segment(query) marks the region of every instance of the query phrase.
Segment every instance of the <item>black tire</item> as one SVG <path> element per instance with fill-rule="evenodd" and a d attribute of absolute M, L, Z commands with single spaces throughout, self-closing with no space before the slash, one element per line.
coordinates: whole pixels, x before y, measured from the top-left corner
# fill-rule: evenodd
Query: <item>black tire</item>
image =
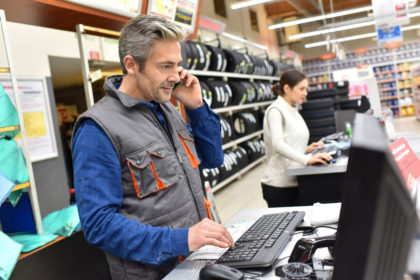
<path fill-rule="evenodd" d="M 308 128 L 316 128 L 320 127 L 331 126 L 335 125 L 335 118 L 331 117 L 326 117 L 328 118 L 311 119 L 305 120 L 306 124 L 307 124 Z"/>
<path fill-rule="evenodd" d="M 313 137 L 322 137 L 327 135 L 332 134 L 336 132 L 336 127 L 334 126 L 328 126 L 326 127 L 322 127 L 310 129 L 310 136 Z"/>
<path fill-rule="evenodd" d="M 301 113 L 302 117 L 306 120 L 311 119 L 323 118 L 334 117 L 334 110 L 332 109 L 327 109 L 323 110 L 316 110 L 304 112 L 303 110 Z"/>
<path fill-rule="evenodd" d="M 359 100 L 357 99 L 352 99 L 350 100 L 340 100 L 339 103 L 339 108 L 343 110 L 348 109 L 352 109 L 357 110 L 359 107 Z"/>
<path fill-rule="evenodd" d="M 311 110 L 317 110 L 327 108 L 332 108 L 334 107 L 334 103 L 332 99 L 330 98 L 326 99 L 323 99 L 309 100 L 305 102 L 302 104 L 302 108 L 303 112 L 305 112 Z"/>

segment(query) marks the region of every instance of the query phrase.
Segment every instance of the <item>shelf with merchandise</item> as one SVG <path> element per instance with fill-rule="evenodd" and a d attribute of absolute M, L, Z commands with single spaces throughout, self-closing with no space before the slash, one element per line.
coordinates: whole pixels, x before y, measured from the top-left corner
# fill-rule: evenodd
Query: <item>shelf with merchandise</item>
<path fill-rule="evenodd" d="M 21 171 L 26 174 L 25 179 L 22 179 L 23 182 L 14 186 L 11 191 L 24 191 L 25 188 L 28 188 L 29 201 L 31 206 L 30 213 L 24 213 L 27 211 L 12 211 L 8 212 L 8 215 L 12 215 L 13 219 L 18 220 L 22 219 L 22 223 L 27 231 L 42 234 L 43 232 L 43 228 L 40 209 L 32 164 L 29 155 L 28 139 L 25 127 L 25 121 L 22 106 L 21 96 L 19 92 L 13 59 L 12 50 L 9 41 L 7 23 L 4 10 L 0 9 L 0 35 L 2 43 L 0 48 L 5 55 L 5 61 L 9 67 L 5 68 L 0 68 L 0 73 L 6 73 L 8 79 L 10 79 L 12 91 L 10 98 L 15 100 L 13 104 L 17 114 L 18 122 L 10 126 L 4 126 L 0 128 L 0 132 L 10 132 L 20 130 L 21 135 L 20 140 L 19 151 L 23 158 L 18 160 L 23 164 L 11 165 L 12 166 L 16 166 L 17 171 Z M 32 216 L 33 222 L 35 228 L 33 230 L 31 223 L 24 222 L 28 218 L 24 218 L 25 215 Z M 14 157 L 5 159 L 7 163 L 10 164 Z M 13 233 L 13 225 L 8 233 Z M 0 226 L 4 229 L 7 227 L 3 224 Z M 18 162 L 16 158 L 14 162 Z M 20 199 L 17 203 L 20 203 Z"/>

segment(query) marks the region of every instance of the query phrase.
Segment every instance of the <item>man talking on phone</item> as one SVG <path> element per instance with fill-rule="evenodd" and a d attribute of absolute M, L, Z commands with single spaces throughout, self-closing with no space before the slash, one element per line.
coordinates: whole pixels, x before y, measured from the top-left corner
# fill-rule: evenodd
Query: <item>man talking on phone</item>
<path fill-rule="evenodd" d="M 208 218 L 209 212 L 202 191 L 198 165 L 208 168 L 219 166 L 223 163 L 219 117 L 203 102 L 198 79 L 180 66 L 182 60 L 179 42 L 185 38 L 185 31 L 173 22 L 160 17 L 142 15 L 131 20 L 122 29 L 119 42 L 119 54 L 123 75 L 107 76 L 104 85 L 107 95 L 79 117 L 74 128 L 72 145 L 76 201 L 85 239 L 105 252 L 113 279 L 161 279 L 178 263 L 180 258 L 205 245 L 213 245 L 224 248 L 233 246 L 233 240 L 226 228 Z M 190 120 L 191 132 L 179 113 L 170 101 L 171 96 L 180 101 L 185 107 Z"/>

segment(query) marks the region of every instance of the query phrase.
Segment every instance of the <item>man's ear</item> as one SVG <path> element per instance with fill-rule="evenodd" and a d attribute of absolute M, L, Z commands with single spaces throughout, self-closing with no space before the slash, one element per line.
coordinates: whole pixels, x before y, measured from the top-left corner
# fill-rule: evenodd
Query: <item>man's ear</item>
<path fill-rule="evenodd" d="M 126 55 L 124 58 L 124 65 L 127 71 L 127 74 L 131 74 L 139 71 L 139 66 L 138 64 L 131 55 Z"/>

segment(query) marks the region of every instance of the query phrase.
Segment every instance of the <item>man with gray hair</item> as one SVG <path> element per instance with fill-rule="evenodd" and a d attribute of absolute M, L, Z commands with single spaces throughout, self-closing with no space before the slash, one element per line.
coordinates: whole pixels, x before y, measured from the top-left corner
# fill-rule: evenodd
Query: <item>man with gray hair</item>
<path fill-rule="evenodd" d="M 203 102 L 198 79 L 180 66 L 182 60 L 179 41 L 184 40 L 185 32 L 173 22 L 159 17 L 142 15 L 132 20 L 122 28 L 119 44 L 119 54 L 124 75 L 107 76 L 104 85 L 107 95 L 78 118 L 73 133 L 73 152 L 75 191 L 80 219 L 86 240 L 104 251 L 108 261 L 113 279 L 162 279 L 179 261 L 179 256 L 184 256 L 205 245 L 213 245 L 224 248 L 233 246 L 233 240 L 226 228 L 208 218 L 210 213 L 202 191 L 198 165 L 208 168 L 219 166 L 223 163 L 219 117 Z M 172 96 L 184 105 L 190 120 L 191 132 L 178 112 L 170 101 Z"/>

